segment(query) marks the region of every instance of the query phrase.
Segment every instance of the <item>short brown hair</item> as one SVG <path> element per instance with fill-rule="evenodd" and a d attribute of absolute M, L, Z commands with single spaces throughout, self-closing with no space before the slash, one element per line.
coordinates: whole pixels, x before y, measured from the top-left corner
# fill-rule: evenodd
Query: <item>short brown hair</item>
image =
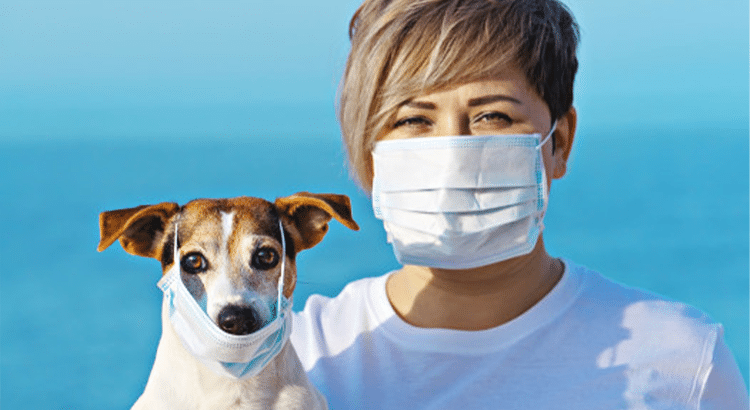
<path fill-rule="evenodd" d="M 376 139 L 400 104 L 416 96 L 450 86 L 498 76 L 510 64 L 520 68 L 529 83 L 547 104 L 554 121 L 572 107 L 574 79 L 578 64 L 576 53 L 579 36 L 578 27 L 570 11 L 558 0 L 366 0 L 355 13 L 350 23 L 349 34 L 352 43 L 340 89 L 338 114 L 351 169 L 365 190 L 370 190 L 372 181 L 372 160 L 370 152 Z"/>

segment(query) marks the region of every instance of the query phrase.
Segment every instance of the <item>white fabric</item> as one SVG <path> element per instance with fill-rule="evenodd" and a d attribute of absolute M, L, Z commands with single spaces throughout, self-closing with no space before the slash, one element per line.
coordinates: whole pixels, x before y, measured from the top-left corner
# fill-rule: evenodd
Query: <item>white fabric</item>
<path fill-rule="evenodd" d="M 275 319 L 256 332 L 246 335 L 235 335 L 224 332 L 209 318 L 183 284 L 180 276 L 179 261 L 157 284 L 164 291 L 163 308 L 181 342 L 186 349 L 215 373 L 227 377 L 239 379 L 247 379 L 256 375 L 279 353 L 288 340 L 292 327 L 291 313 L 292 303 L 285 298 L 280 302 L 281 306 Z"/>
<path fill-rule="evenodd" d="M 414 138 L 380 141 L 376 143 L 372 153 L 375 179 L 379 181 L 379 190 L 384 192 L 401 191 L 412 191 L 416 188 L 421 189 L 512 187 L 536 185 L 539 171 L 537 160 L 541 138 L 540 134 L 523 135 L 474 136 Z M 403 173 L 408 167 L 408 174 Z"/>
<path fill-rule="evenodd" d="M 539 191 L 536 185 L 523 187 L 474 189 L 447 188 L 439 189 L 431 189 L 415 191 L 402 191 L 382 192 L 378 195 L 379 205 L 375 207 L 375 212 L 380 212 L 380 207 L 410 211 L 433 212 L 460 212 L 489 210 L 539 199 Z"/>
<path fill-rule="evenodd" d="M 566 268 L 562 279 L 550 293 L 536 305 L 513 321 L 492 329 L 477 332 L 419 328 L 409 325 L 395 314 L 386 296 L 385 285 L 388 275 L 354 281 L 335 298 L 310 296 L 303 312 L 295 314 L 291 340 L 309 377 L 327 398 L 331 409 L 633 409 L 748 409 L 747 393 L 737 367 L 723 340 L 722 327 L 694 308 L 612 282 L 597 273 L 565 261 Z"/>
<path fill-rule="evenodd" d="M 479 232 L 485 232 L 502 225 L 508 225 L 530 216 L 535 215 L 540 211 L 539 203 L 535 200 L 501 208 L 479 211 L 470 214 L 458 213 L 444 213 L 440 212 L 432 213 L 409 211 L 399 209 L 381 208 L 383 220 L 387 223 L 425 233 L 433 236 L 448 237 L 464 237 Z"/>
<path fill-rule="evenodd" d="M 441 242 L 435 243 L 434 236 L 418 231 L 384 222 L 385 229 L 388 236 L 388 241 L 394 244 L 393 249 L 397 260 L 414 265 L 429 266 L 437 266 L 455 269 L 487 265 L 509 257 L 528 253 L 537 239 L 541 230 L 540 224 L 535 217 L 530 216 L 517 221 L 504 225 L 488 231 L 482 231 L 450 238 L 450 242 L 444 246 Z M 471 249 L 466 266 L 458 261 L 454 249 Z M 408 249 L 408 253 L 402 253 L 403 249 Z M 497 251 L 502 248 L 504 252 Z"/>
<path fill-rule="evenodd" d="M 397 259 L 401 263 L 453 269 L 471 268 L 497 262 L 530 252 L 536 245 L 547 203 L 547 182 L 540 148 L 554 132 L 554 125 L 545 138 L 537 134 L 465 136 L 437 137 L 382 141 L 376 144 L 372 153 L 374 173 L 372 195 L 374 215 L 382 220 Z"/>

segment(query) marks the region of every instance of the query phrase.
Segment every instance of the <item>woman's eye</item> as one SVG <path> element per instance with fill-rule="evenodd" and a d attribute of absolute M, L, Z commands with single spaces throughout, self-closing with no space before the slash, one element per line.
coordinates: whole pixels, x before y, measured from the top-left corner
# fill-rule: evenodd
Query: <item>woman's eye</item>
<path fill-rule="evenodd" d="M 392 127 L 397 128 L 403 126 L 426 126 L 430 124 L 429 120 L 423 117 L 419 116 L 415 116 L 413 117 L 409 117 L 401 119 L 395 122 Z"/>
<path fill-rule="evenodd" d="M 181 262 L 181 266 L 184 271 L 190 274 L 196 274 L 202 272 L 206 270 L 208 266 L 207 261 L 204 256 L 199 253 L 195 252 L 186 255 L 182 258 Z"/>
<path fill-rule="evenodd" d="M 277 265 L 279 261 L 279 256 L 278 252 L 274 249 L 270 247 L 262 247 L 255 251 L 251 259 L 251 266 L 256 269 L 265 270 L 271 269 Z"/>
<path fill-rule="evenodd" d="M 502 122 L 511 123 L 512 121 L 510 117 L 506 114 L 499 112 L 487 112 L 489 113 L 484 113 L 478 116 L 475 120 L 476 123 L 498 123 Z"/>

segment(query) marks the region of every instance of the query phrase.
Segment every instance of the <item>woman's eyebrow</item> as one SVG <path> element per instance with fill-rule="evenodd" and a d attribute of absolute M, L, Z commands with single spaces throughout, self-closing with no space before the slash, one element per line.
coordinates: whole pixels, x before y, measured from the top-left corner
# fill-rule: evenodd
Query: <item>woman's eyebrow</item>
<path fill-rule="evenodd" d="M 419 101 L 409 100 L 402 104 L 402 106 L 406 106 L 411 108 L 426 109 L 435 109 L 436 105 L 432 103 L 428 102 L 423 102 Z"/>
<path fill-rule="evenodd" d="M 506 101 L 521 105 L 523 103 L 516 98 L 501 94 L 491 95 L 474 98 L 468 101 L 468 106 L 472 107 L 484 105 L 499 101 Z M 406 106 L 412 108 L 433 110 L 437 108 L 434 103 L 422 101 L 409 100 L 403 103 L 402 106 Z"/>
<path fill-rule="evenodd" d="M 505 95 L 500 94 L 498 95 L 491 95 L 474 98 L 468 101 L 468 107 L 474 107 L 483 105 L 499 101 L 508 101 L 517 104 L 521 105 L 522 103 L 521 101 L 515 98 Z"/>

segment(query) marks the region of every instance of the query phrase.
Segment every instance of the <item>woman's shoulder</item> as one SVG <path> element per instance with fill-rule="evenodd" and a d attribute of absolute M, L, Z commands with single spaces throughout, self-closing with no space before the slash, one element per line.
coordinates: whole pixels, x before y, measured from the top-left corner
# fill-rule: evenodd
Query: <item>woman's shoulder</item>
<path fill-rule="evenodd" d="M 616 323 L 627 328 L 646 328 L 655 331 L 674 331 L 678 328 L 685 332 L 700 331 L 714 331 L 719 325 L 704 312 L 693 306 L 650 291 L 622 284 L 586 267 L 566 261 L 573 274 L 579 276 L 583 285 L 577 301 L 578 309 L 587 311 L 593 318 L 600 316 L 610 321 L 616 319 Z"/>
<path fill-rule="evenodd" d="M 568 323 L 586 330 L 578 341 L 589 346 L 598 346 L 597 364 L 602 368 L 627 367 L 631 391 L 644 393 L 658 385 L 692 403 L 702 400 L 745 402 L 744 389 L 739 371 L 723 339 L 723 327 L 707 314 L 693 306 L 652 292 L 619 283 L 587 268 L 567 262 L 572 274 L 582 279 L 583 285 L 573 308 L 562 317 L 561 323 Z"/>
<path fill-rule="evenodd" d="M 583 284 L 579 296 L 564 319 L 577 323 L 584 323 L 588 333 L 585 338 L 590 342 L 606 337 L 609 349 L 605 349 L 600 359 L 604 360 L 610 352 L 610 359 L 630 366 L 650 368 L 654 361 L 665 360 L 664 366 L 681 366 L 688 362 L 694 364 L 696 374 L 705 374 L 709 369 L 715 347 L 723 335 L 723 328 L 708 315 L 695 307 L 652 292 L 622 284 L 584 267 L 570 264 L 573 274 L 581 276 Z"/>

